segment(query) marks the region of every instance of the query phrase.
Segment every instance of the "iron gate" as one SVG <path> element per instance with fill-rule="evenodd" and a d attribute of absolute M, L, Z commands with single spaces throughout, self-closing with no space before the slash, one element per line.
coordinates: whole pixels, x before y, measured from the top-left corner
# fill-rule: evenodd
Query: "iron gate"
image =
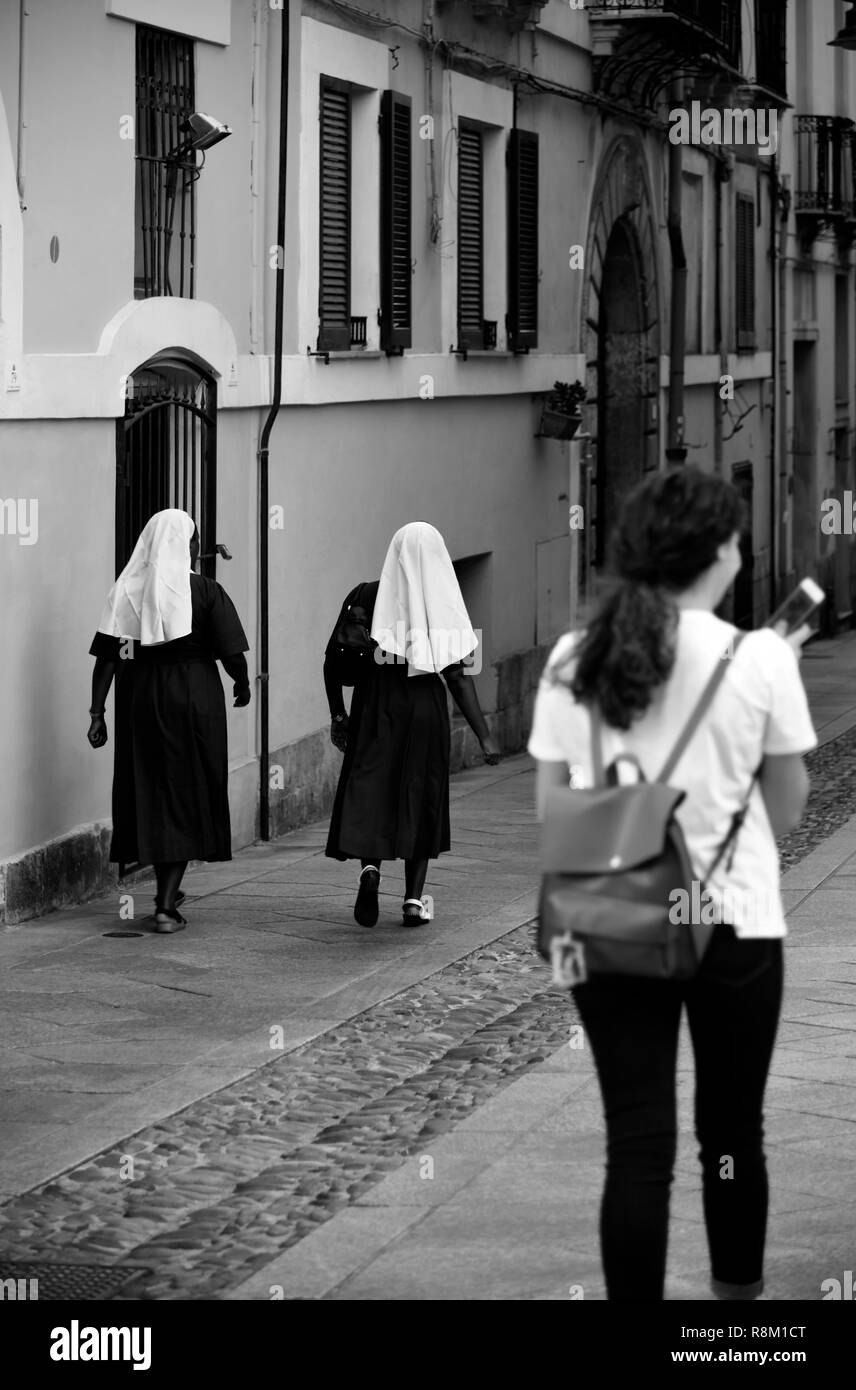
<path fill-rule="evenodd" d="M 116 561 L 117 575 L 127 562 L 143 526 L 154 513 L 173 506 L 189 513 L 197 523 L 202 548 L 201 573 L 215 578 L 216 499 L 216 382 L 190 363 L 179 358 L 161 357 L 144 364 L 128 377 L 125 416 L 117 422 Z"/>

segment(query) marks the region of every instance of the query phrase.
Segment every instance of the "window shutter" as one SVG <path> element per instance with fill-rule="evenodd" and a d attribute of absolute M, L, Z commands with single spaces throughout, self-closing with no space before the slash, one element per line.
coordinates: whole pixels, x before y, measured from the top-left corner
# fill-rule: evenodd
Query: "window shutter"
<path fill-rule="evenodd" d="M 350 301 L 351 171 L 351 99 L 348 91 L 322 80 L 320 102 L 320 188 L 319 325 L 318 346 L 320 350 L 347 350 L 351 344 Z"/>
<path fill-rule="evenodd" d="M 507 165 L 508 231 L 508 345 L 513 350 L 537 347 L 538 303 L 538 195 L 539 191 L 538 136 L 530 132 L 513 129 L 510 133 Z"/>
<path fill-rule="evenodd" d="M 753 199 L 738 195 L 736 202 L 736 225 L 735 229 L 736 253 L 736 314 L 737 350 L 750 350 L 755 348 L 755 207 Z"/>
<path fill-rule="evenodd" d="M 410 348 L 412 344 L 411 251 L 411 98 L 392 91 L 384 91 L 381 100 L 381 347 L 385 349 Z"/>
<path fill-rule="evenodd" d="M 458 134 L 458 346 L 469 348 L 482 348 L 484 344 L 483 301 L 483 169 L 481 132 L 461 124 Z"/>

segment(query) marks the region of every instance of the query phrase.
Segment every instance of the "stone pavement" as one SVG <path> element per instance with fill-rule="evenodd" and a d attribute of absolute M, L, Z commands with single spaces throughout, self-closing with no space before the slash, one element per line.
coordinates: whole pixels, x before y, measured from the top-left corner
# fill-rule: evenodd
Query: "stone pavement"
<path fill-rule="evenodd" d="M 136 920 L 120 920 L 118 895 L 0 930 L 0 1079 L 5 1136 L 0 1163 L 0 1198 L 26 1190 L 110 1145 L 239 1079 L 530 919 L 534 910 L 536 834 L 529 759 L 522 758 L 456 775 L 452 791 L 455 851 L 433 865 L 427 888 L 435 897 L 436 919 L 428 928 L 402 929 L 403 865 L 384 865 L 380 923 L 370 932 L 354 923 L 355 867 L 324 858 L 325 824 L 241 851 L 229 864 L 201 866 L 186 876 L 188 930 L 173 936 L 156 935 L 147 921 L 153 889 L 135 885 L 131 898 Z M 132 929 L 144 933 L 134 938 L 105 938 L 104 932 Z"/>
<path fill-rule="evenodd" d="M 543 1300 L 604 1298 L 597 1232 L 604 1140 L 599 1093 L 589 1049 L 579 1044 L 569 1010 L 567 1043 L 445 1134 L 427 1140 L 403 1165 L 314 1232 L 229 1293 L 231 1299 L 301 1298 L 419 1300 Z M 852 1158 L 856 1136 L 856 956 L 849 896 L 856 883 L 856 817 L 785 877 L 790 913 L 786 1000 L 767 1095 L 767 1143 L 771 1190 L 766 1289 L 773 1300 L 819 1300 L 822 1282 L 854 1268 L 856 1235 Z M 710 1298 L 698 1168 L 692 1131 L 693 1070 L 688 1038 L 684 1027 L 679 1065 L 678 1099 L 681 1133 L 672 1208 L 667 1298 L 700 1301 Z"/>
<path fill-rule="evenodd" d="M 431 869 L 437 921 L 411 932 L 397 926 L 401 876 L 385 872 L 382 923 L 369 932 L 352 923 L 353 868 L 324 860 L 320 825 L 188 875 L 190 931 L 174 937 L 104 938 L 109 929 L 144 929 L 145 891 L 134 887 L 136 921 L 119 920 L 115 898 L 0 931 L 3 971 L 0 1088 L 5 1143 L 0 1166 L 0 1248 L 7 1260 L 129 1261 L 151 1271 L 124 1291 L 131 1298 L 271 1297 L 505 1299 L 603 1298 L 595 1232 L 604 1143 L 599 1101 L 589 1051 L 566 1042 L 575 1024 L 572 1008 L 530 949 L 528 923 L 535 906 L 537 843 L 530 760 L 519 758 L 453 778 L 453 853 Z M 849 894 L 856 882 L 856 733 L 856 633 L 811 647 L 802 668 L 824 749 L 812 756 L 816 782 L 806 836 L 783 847 L 791 927 L 786 1004 L 767 1100 L 773 1199 L 767 1282 L 773 1298 L 818 1298 L 821 1281 L 853 1268 L 856 1234 L 849 1163 L 856 1125 L 856 946 L 851 945 Z M 706 1297 L 704 1236 L 691 1131 L 692 1062 L 683 1048 L 679 1098 L 683 1125 L 670 1247 L 670 1297 Z M 130 1155 L 138 1166 L 130 1182 L 119 1171 Z"/>

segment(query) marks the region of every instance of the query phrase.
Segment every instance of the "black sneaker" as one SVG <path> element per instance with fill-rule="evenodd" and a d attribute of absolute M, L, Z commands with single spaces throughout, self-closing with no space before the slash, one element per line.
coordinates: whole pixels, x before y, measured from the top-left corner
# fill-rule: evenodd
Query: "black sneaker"
<path fill-rule="evenodd" d="M 354 917 L 358 924 L 365 927 L 373 927 L 377 922 L 379 913 L 378 900 L 378 893 L 381 876 L 378 868 L 368 864 L 361 872 L 359 889 L 354 908 Z"/>

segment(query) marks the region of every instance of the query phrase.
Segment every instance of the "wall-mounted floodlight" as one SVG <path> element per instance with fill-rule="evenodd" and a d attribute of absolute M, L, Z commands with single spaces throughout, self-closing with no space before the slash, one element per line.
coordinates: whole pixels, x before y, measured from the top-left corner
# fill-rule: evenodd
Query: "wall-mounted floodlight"
<path fill-rule="evenodd" d="M 232 128 L 202 112 L 193 112 L 181 124 L 181 130 L 189 132 L 189 138 L 176 148 L 163 157 L 167 167 L 165 197 L 166 207 L 164 243 L 165 253 L 165 286 L 167 295 L 172 294 L 170 275 L 170 257 L 174 223 L 179 167 L 184 170 L 183 196 L 190 182 L 195 182 L 199 177 L 205 162 L 205 151 L 232 134 Z M 199 166 L 183 164 L 187 156 L 198 151 L 202 153 L 202 162 Z"/>
<path fill-rule="evenodd" d="M 202 112 L 194 112 L 182 122 L 182 129 L 189 132 L 189 138 L 176 149 L 167 155 L 167 159 L 180 159 L 191 152 L 204 151 L 232 134 L 231 128 L 222 122 Z"/>

